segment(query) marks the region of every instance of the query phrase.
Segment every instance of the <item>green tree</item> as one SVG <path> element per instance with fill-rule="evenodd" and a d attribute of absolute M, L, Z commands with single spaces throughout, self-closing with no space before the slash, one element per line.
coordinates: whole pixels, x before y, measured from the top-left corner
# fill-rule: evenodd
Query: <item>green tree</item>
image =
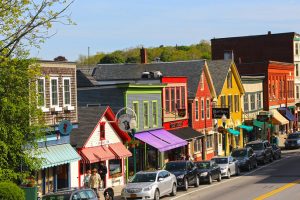
<path fill-rule="evenodd" d="M 0 181 L 7 180 L 18 182 L 28 175 L 32 172 L 40 168 L 41 160 L 37 159 L 37 155 L 35 149 L 37 149 L 37 140 L 42 138 L 46 129 L 41 111 L 38 106 L 36 79 L 41 75 L 40 69 L 35 60 L 27 59 L 29 48 L 33 46 L 38 47 L 40 43 L 51 36 L 50 29 L 54 23 L 59 22 L 67 24 L 73 24 L 68 15 L 64 14 L 73 1 L 64 0 L 1 0 L 0 3 Z"/>
<path fill-rule="evenodd" d="M 67 9 L 74 1 L 62 0 L 0 0 L 0 55 L 7 57 L 12 55 L 17 56 L 24 55 L 24 53 L 28 53 L 27 48 L 33 46 L 39 47 L 39 44 L 52 35 L 48 32 L 54 23 L 59 22 L 66 24 L 73 24 L 69 16 L 65 13 Z"/>
<path fill-rule="evenodd" d="M 99 63 L 103 64 L 118 63 L 124 63 L 125 61 L 125 59 L 119 54 L 108 54 L 106 55 L 102 58 L 101 58 Z"/>
<path fill-rule="evenodd" d="M 0 199 L 4 200 L 25 200 L 25 196 L 24 191 L 15 184 L 11 182 L 0 182 Z"/>

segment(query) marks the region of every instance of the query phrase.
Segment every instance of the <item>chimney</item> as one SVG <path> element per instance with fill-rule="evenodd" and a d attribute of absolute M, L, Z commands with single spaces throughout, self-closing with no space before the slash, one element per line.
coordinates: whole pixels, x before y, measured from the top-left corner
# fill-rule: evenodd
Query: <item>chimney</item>
<path fill-rule="evenodd" d="M 271 31 L 268 31 L 268 35 L 271 35 Z"/>
<path fill-rule="evenodd" d="M 145 48 L 144 50 L 143 46 L 140 50 L 141 62 L 143 64 L 147 64 L 147 53 Z"/>

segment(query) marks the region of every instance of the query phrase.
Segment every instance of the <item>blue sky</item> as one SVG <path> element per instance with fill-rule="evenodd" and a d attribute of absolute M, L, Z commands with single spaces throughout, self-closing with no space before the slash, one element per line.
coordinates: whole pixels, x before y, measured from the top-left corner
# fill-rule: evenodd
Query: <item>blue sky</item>
<path fill-rule="evenodd" d="M 41 45 L 41 49 L 31 49 L 31 56 L 50 60 L 59 55 L 63 55 L 70 61 L 76 61 L 80 54 L 86 55 L 90 46 L 90 54 L 92 55 L 98 52 L 110 52 L 143 45 L 145 47 L 153 47 L 161 45 L 186 45 L 195 44 L 203 39 L 208 40 L 215 38 L 247 35 L 266 34 L 268 30 L 273 33 L 288 32 L 296 32 L 300 33 L 300 0 L 253 0 L 249 1 L 241 0 L 76 0 L 68 10 L 71 14 L 71 18 L 78 24 L 74 26 L 67 26 L 60 24 L 54 25 L 53 30 L 56 34 Z"/>

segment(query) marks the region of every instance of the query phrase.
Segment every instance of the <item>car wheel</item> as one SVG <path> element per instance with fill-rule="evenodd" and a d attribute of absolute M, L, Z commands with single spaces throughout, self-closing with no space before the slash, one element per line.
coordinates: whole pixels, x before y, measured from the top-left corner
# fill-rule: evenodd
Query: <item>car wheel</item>
<path fill-rule="evenodd" d="M 269 161 L 270 163 L 273 162 L 273 155 L 271 155 Z"/>
<path fill-rule="evenodd" d="M 227 172 L 227 178 L 230 179 L 231 177 L 231 173 L 229 169 Z"/>
<path fill-rule="evenodd" d="M 170 195 L 172 196 L 176 196 L 177 190 L 176 184 L 174 183 L 172 187 L 172 191 Z"/>
<path fill-rule="evenodd" d="M 197 175 L 195 178 L 195 182 L 194 187 L 199 187 L 199 182 L 200 184 L 199 177 Z"/>
<path fill-rule="evenodd" d="M 154 200 L 159 200 L 160 198 L 160 194 L 158 190 L 156 189 L 155 193 L 154 194 Z"/>
<path fill-rule="evenodd" d="M 213 181 L 211 175 L 209 175 L 208 182 L 208 184 L 212 184 Z"/>
<path fill-rule="evenodd" d="M 183 190 L 186 191 L 187 191 L 189 186 L 188 181 L 185 177 L 184 182 L 184 186 Z"/>
<path fill-rule="evenodd" d="M 221 176 L 221 172 L 220 174 L 219 172 L 217 181 L 220 182 L 222 178 Z"/>

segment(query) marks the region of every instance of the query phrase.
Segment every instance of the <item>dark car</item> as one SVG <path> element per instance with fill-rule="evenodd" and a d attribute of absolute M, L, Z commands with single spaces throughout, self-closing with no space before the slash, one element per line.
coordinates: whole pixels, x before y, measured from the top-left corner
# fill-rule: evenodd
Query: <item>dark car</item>
<path fill-rule="evenodd" d="M 270 145 L 272 146 L 273 152 L 273 157 L 276 161 L 276 159 L 280 159 L 281 157 L 281 149 L 277 146 L 279 145 L 274 144 Z"/>
<path fill-rule="evenodd" d="M 197 169 L 192 161 L 181 160 L 179 161 L 173 161 L 166 163 L 164 169 L 175 175 L 177 180 L 177 187 L 179 188 L 183 188 L 185 191 L 188 190 L 188 186 L 191 185 L 193 185 L 198 188 L 200 181 L 199 177 L 197 173 Z"/>
<path fill-rule="evenodd" d="M 300 132 L 294 132 L 296 133 L 289 134 L 284 144 L 285 144 L 285 148 L 288 149 L 295 148 L 299 148 L 300 146 Z"/>
<path fill-rule="evenodd" d="M 234 149 L 231 154 L 231 156 L 237 160 L 238 160 L 238 165 L 240 169 L 245 169 L 248 171 L 250 171 L 252 169 L 257 167 L 257 163 L 256 156 L 252 148 L 248 147 L 246 147 L 244 148 Z"/>
<path fill-rule="evenodd" d="M 93 190 L 88 188 L 83 188 L 81 189 L 72 189 L 64 190 L 46 194 L 42 198 L 42 200 L 75 200 L 79 199 L 92 200 L 98 200 L 97 196 Z"/>
<path fill-rule="evenodd" d="M 268 162 L 268 161 L 271 162 L 273 161 L 273 151 L 271 146 L 269 142 L 268 141 L 256 140 L 258 141 L 253 141 L 248 143 L 246 146 L 247 147 L 251 147 L 256 155 L 256 158 L 258 162 L 264 164 Z"/>
<path fill-rule="evenodd" d="M 206 183 L 211 184 L 213 180 L 221 181 L 221 171 L 220 166 L 216 164 L 214 160 L 209 160 L 211 161 L 203 161 L 195 162 L 195 166 L 196 164 L 198 171 L 199 176 L 200 174 L 200 182 L 202 183 Z"/>

